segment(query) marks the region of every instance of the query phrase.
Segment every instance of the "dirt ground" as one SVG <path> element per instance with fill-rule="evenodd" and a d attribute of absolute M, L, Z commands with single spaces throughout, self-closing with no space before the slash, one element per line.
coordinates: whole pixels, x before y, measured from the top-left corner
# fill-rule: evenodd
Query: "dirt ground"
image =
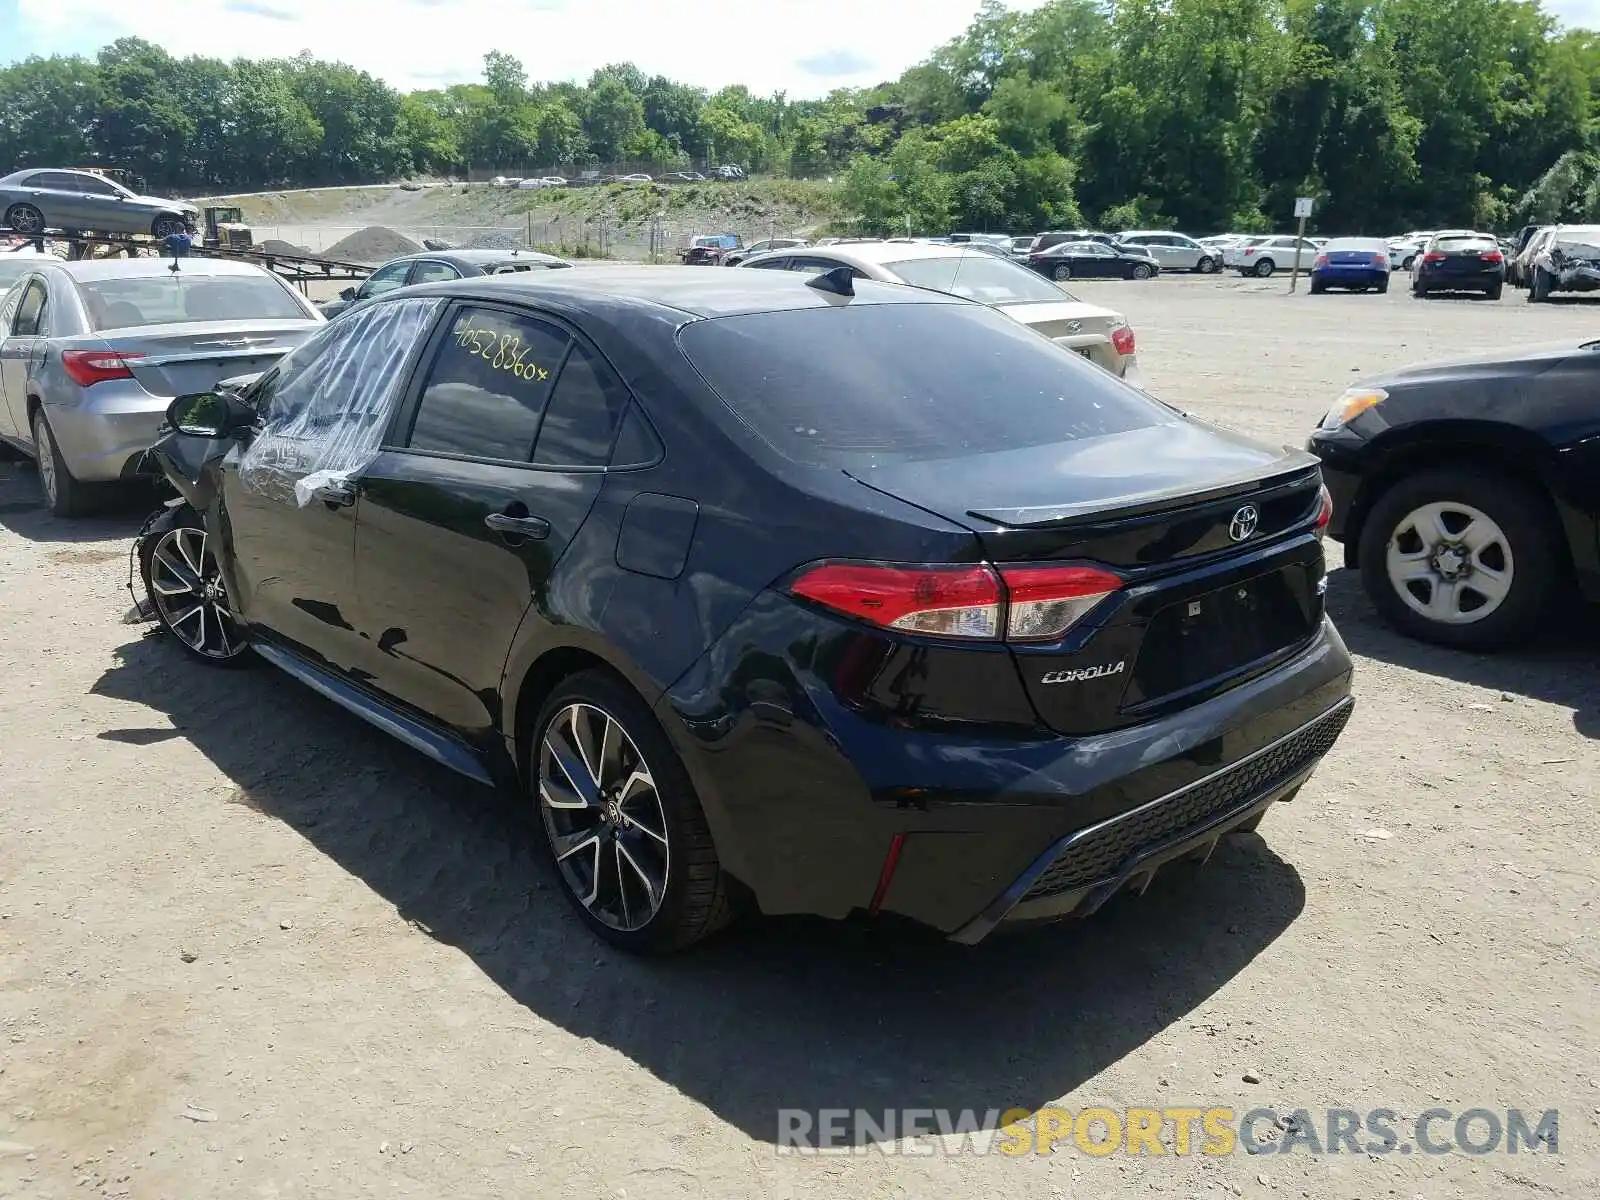
<path fill-rule="evenodd" d="M 1316 1200 L 1572 1197 L 1600 1195 L 1600 944 L 1597 940 L 1600 648 L 1591 613 L 1531 651 L 1489 659 L 1424 648 L 1377 625 L 1350 572 L 1333 571 L 1329 604 L 1358 661 L 1358 711 L 1346 735 L 1302 794 L 1199 869 L 1177 868 L 1083 924 L 995 941 L 973 950 L 804 922 L 757 924 L 671 962 L 636 962 L 599 947 L 534 865 L 532 832 L 520 809 L 448 774 L 274 671 L 206 672 L 123 617 L 127 546 L 138 517 L 59 522 L 40 510 L 31 466 L 0 466 L 0 1007 L 0 1197 L 735 1197 L 1304 1197 Z M 1495 346 L 1600 334 L 1600 305 L 1351 297 L 1285 297 L 1284 281 L 1170 280 L 1077 288 L 1128 313 L 1152 389 L 1212 417 L 1277 441 L 1301 443 L 1332 397 L 1362 372 Z M 779 1156 L 778 1108 L 1032 1108 L 1051 1105 L 1393 1108 L 1405 1123 L 1426 1108 L 1559 1110 L 1559 1154 L 1089 1157 L 1066 1144 L 1049 1156 L 894 1155 L 875 1145 L 852 1157 Z"/>

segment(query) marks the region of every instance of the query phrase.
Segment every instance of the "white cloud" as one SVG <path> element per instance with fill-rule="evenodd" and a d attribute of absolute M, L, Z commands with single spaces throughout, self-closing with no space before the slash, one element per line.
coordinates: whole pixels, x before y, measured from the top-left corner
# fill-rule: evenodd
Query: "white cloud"
<path fill-rule="evenodd" d="M 893 76 L 963 30 L 976 12 L 977 0 L 766 0 L 754 5 L 730 0 L 335 0 L 81 0 L 19 0 L 20 18 L 41 46 L 81 44 L 84 29 L 96 30 L 104 42 L 126 34 L 144 37 L 178 56 L 200 54 L 225 58 L 290 56 L 307 49 L 320 58 L 342 60 L 406 89 L 479 79 L 483 54 L 496 49 L 520 58 L 534 80 L 585 79 L 595 67 L 630 60 L 647 72 L 710 88 L 742 82 L 759 94 L 784 89 L 793 98 L 820 96 L 834 87 L 870 84 Z M 1013 0 L 1013 8 L 1034 8 L 1043 0 Z"/>

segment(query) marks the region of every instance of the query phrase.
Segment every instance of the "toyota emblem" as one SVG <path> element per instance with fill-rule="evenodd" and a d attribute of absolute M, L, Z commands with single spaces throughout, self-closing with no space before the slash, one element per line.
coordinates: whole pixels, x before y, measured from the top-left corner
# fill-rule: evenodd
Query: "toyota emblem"
<path fill-rule="evenodd" d="M 1233 514 L 1228 530 L 1231 541 L 1242 542 L 1247 540 L 1255 534 L 1259 523 L 1259 512 L 1253 504 L 1245 504 Z"/>

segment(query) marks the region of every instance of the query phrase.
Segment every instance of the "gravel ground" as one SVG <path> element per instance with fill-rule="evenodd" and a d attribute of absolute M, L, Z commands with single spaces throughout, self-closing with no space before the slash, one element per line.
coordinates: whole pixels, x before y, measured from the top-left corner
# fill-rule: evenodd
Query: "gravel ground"
<path fill-rule="evenodd" d="M 1358 662 L 1359 707 L 1347 734 L 1302 795 L 1198 869 L 1178 868 L 1084 924 L 991 942 L 974 951 L 805 922 L 760 924 L 673 962 L 633 962 L 596 945 L 534 868 L 529 828 L 516 808 L 442 771 L 273 671 L 207 672 L 121 619 L 131 517 L 67 523 L 40 511 L 31 467 L 0 466 L 0 900 L 0 1197 L 197 1196 L 1006 1197 L 1286 1196 L 1330 1200 L 1600 1195 L 1600 951 L 1595 936 L 1600 641 L 1585 627 L 1554 631 L 1544 647 L 1491 660 L 1416 646 L 1376 625 L 1349 572 L 1333 572 L 1329 601 Z M 1295 444 L 1358 372 L 1506 343 L 1591 335 L 1599 308 L 1383 297 L 1285 297 L 1284 281 L 1170 280 L 1076 287 L 1130 315 L 1151 388 L 1225 423 Z M 1030 1108 L 1052 1105 L 1393 1108 L 1404 1123 L 1428 1108 L 1560 1109 L 1560 1154 L 1090 1157 L 1065 1144 L 1052 1155 L 778 1156 L 778 1108 Z"/>

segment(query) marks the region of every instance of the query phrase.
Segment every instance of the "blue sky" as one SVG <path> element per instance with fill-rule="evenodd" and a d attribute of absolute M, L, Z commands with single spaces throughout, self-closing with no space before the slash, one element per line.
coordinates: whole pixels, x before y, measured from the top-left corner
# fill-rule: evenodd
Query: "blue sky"
<path fill-rule="evenodd" d="M 818 96 L 837 86 L 859 86 L 892 77 L 965 27 L 978 0 L 735 0 L 147 0 L 0 0 L 0 64 L 34 54 L 89 53 L 118 36 L 135 32 L 179 55 L 200 53 L 219 57 L 292 55 L 302 50 L 352 63 L 405 90 L 479 78 L 482 53 L 497 48 L 519 56 L 535 79 L 585 78 L 596 66 L 630 59 L 646 70 L 712 88 L 739 81 L 760 92 L 784 89 L 793 97 Z M 1600 0 L 1546 0 L 1546 8 L 1569 24 L 1600 27 Z M 1014 7 L 1033 8 L 1043 0 L 1012 0 Z"/>

